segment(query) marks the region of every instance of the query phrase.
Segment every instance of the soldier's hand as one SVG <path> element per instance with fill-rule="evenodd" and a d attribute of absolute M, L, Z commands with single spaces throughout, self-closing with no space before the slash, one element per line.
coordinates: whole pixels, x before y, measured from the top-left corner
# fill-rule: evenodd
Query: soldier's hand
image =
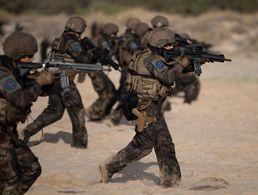
<path fill-rule="evenodd" d="M 180 65 L 185 68 L 185 67 L 189 66 L 192 62 L 192 59 L 190 57 L 182 56 L 180 61 L 181 61 Z"/>
<path fill-rule="evenodd" d="M 54 81 L 57 77 L 57 74 L 55 73 L 49 72 L 43 71 L 45 72 L 40 72 L 35 78 L 35 79 L 40 86 L 48 85 L 54 82 Z"/>

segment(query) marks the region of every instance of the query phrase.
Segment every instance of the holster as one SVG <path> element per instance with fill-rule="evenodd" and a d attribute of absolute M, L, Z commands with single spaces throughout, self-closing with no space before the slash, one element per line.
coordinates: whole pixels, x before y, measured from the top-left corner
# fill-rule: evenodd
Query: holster
<path fill-rule="evenodd" d="M 137 116 L 136 123 L 137 127 L 137 131 L 139 132 L 143 132 L 145 128 L 147 128 L 149 124 L 154 123 L 152 122 L 156 122 L 156 116 L 148 116 L 146 112 L 145 111 L 141 112 L 136 108 L 135 107 L 132 111 L 133 114 Z"/>

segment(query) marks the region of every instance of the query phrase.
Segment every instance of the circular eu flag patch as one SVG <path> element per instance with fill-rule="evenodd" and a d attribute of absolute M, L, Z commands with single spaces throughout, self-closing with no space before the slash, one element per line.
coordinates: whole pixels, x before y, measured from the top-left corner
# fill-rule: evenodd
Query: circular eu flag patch
<path fill-rule="evenodd" d="M 13 79 L 6 79 L 8 80 L 4 81 L 4 88 L 9 91 L 12 91 L 16 89 L 17 88 L 17 84 L 15 80 Z"/>
<path fill-rule="evenodd" d="M 161 61 L 157 60 L 159 61 L 156 61 L 154 65 L 155 67 L 158 71 L 162 71 L 166 69 L 167 67 L 165 63 Z"/>

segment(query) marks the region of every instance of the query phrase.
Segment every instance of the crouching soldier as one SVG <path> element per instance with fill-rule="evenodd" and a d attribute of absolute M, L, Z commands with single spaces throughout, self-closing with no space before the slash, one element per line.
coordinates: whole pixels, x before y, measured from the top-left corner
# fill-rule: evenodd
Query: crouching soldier
<path fill-rule="evenodd" d="M 0 56 L 0 194 L 7 195 L 17 195 L 24 194 L 41 174 L 41 167 L 37 158 L 29 148 L 18 139 L 17 124 L 25 121 L 26 117 L 30 112 L 32 102 L 36 101 L 38 96 L 42 93 L 41 86 L 50 84 L 54 81 L 55 77 L 54 73 L 42 72 L 33 76 L 33 79 L 25 77 L 20 77 L 19 70 L 16 65 L 16 62 L 32 62 L 34 54 L 37 52 L 38 48 L 35 38 L 30 34 L 22 32 L 14 32 L 6 38 L 3 44 L 3 50 L 5 55 Z"/>

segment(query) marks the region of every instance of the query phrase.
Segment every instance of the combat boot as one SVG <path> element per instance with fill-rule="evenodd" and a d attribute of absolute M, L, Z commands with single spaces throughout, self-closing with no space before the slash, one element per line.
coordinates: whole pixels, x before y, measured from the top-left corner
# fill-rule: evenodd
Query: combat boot
<path fill-rule="evenodd" d="M 113 174 L 109 172 L 107 163 L 105 162 L 99 165 L 99 169 L 101 177 L 101 178 L 100 182 L 105 183 L 109 183 L 111 179 Z"/>
<path fill-rule="evenodd" d="M 175 175 L 169 176 L 168 175 L 164 177 L 160 177 L 160 186 L 164 188 L 174 187 L 178 186 L 181 179 L 181 178 L 174 174 Z"/>
<path fill-rule="evenodd" d="M 72 142 L 71 147 L 85 149 L 83 148 L 87 148 L 88 142 L 87 132 L 84 136 L 80 137 L 73 135 L 72 140 Z"/>
<path fill-rule="evenodd" d="M 167 167 L 165 166 L 160 169 L 160 186 L 166 188 L 170 187 L 174 187 L 178 186 L 180 181 L 181 181 L 181 174 L 179 166 L 175 166 L 172 173 L 171 170 L 167 169 Z"/>

